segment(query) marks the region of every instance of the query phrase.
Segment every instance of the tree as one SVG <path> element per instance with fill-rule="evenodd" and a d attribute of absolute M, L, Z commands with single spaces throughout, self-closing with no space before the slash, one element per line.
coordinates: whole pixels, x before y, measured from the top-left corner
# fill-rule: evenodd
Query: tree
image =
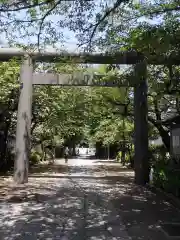
<path fill-rule="evenodd" d="M 18 103 L 18 96 L 19 92 L 18 81 L 18 75 L 19 67 L 16 61 L 11 61 L 8 63 L 1 63 L 0 66 L 0 81 L 1 85 L 0 94 L 0 163 L 1 171 L 5 171 L 9 168 L 7 167 L 12 167 L 13 163 L 12 158 L 10 163 L 6 157 L 8 153 L 8 137 L 14 135 L 14 125 L 16 114 L 17 107 Z"/>

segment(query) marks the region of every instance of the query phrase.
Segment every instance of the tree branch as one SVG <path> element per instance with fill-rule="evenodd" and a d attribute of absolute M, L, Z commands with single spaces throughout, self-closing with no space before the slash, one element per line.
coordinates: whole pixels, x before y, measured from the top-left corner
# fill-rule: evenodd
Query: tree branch
<path fill-rule="evenodd" d="M 52 8 L 50 8 L 42 18 L 41 20 L 38 36 L 37 35 L 38 39 L 38 48 L 39 50 L 40 42 L 40 38 L 42 31 L 43 24 L 47 16 L 50 15 L 51 12 L 60 4 L 62 0 L 58 0 L 54 5 Z"/>
<path fill-rule="evenodd" d="M 161 14 L 174 11 L 180 11 L 180 6 L 175 6 L 177 7 L 165 8 L 160 10 L 156 10 L 149 13 L 148 14 L 148 15 Z"/>
<path fill-rule="evenodd" d="M 89 31 L 92 27 L 93 29 L 89 39 L 86 43 L 87 44 L 88 44 L 91 49 L 91 46 L 92 40 L 100 24 L 113 12 L 123 3 L 127 3 L 130 1 L 128 0 L 117 0 L 113 7 L 105 12 L 103 16 L 101 17 L 97 23 L 90 26 L 89 29 Z"/>
<path fill-rule="evenodd" d="M 161 115 L 158 108 L 158 102 L 156 98 L 154 98 L 153 101 L 154 107 L 156 118 L 158 121 L 161 121 Z"/>
<path fill-rule="evenodd" d="M 6 8 L 2 7 L 4 8 L 0 8 L 0 12 L 14 12 L 22 10 L 24 10 L 36 7 L 45 5 L 50 3 L 54 1 L 52 0 L 48 0 L 50 1 L 46 1 L 39 3 L 38 2 L 33 4 L 27 5 L 21 7 L 17 7 L 13 9 L 14 8 L 10 9 L 10 7 L 13 7 L 17 5 L 15 4 L 9 5 L 8 4 Z M 23 2 L 19 2 L 20 4 Z"/>

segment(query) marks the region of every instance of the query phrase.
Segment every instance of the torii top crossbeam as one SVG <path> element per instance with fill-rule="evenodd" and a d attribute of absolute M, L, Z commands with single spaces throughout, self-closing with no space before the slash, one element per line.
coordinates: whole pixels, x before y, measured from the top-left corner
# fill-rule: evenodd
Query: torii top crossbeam
<path fill-rule="evenodd" d="M 32 52 L 28 52 L 23 50 L 11 48 L 0 48 L 0 60 L 1 62 L 6 61 L 8 61 L 14 57 L 19 59 L 28 54 L 32 57 L 32 59 L 38 62 L 62 62 L 79 63 L 102 64 L 135 64 L 139 62 L 144 60 L 144 55 L 141 53 L 134 51 L 119 52 L 114 54 L 107 53 L 101 54 L 96 53 L 92 54 L 88 53 L 70 53 L 61 51 L 57 52 L 48 52 L 50 51 L 40 52 L 36 51 Z M 147 64 L 160 65 L 165 65 L 169 64 L 174 65 L 180 65 L 180 58 L 179 56 L 174 54 L 168 57 L 162 56 L 155 56 L 151 55 L 148 59 L 146 59 Z"/>

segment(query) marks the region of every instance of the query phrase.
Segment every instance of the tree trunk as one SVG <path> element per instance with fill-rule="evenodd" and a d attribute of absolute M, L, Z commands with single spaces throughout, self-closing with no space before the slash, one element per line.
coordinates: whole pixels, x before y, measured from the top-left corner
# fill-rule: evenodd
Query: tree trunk
<path fill-rule="evenodd" d="M 1 135 L 0 146 L 0 164 L 1 168 L 5 169 L 8 168 L 7 169 L 11 167 L 13 166 L 9 166 L 9 167 L 7 166 L 8 162 L 6 158 L 7 148 L 8 135 L 9 129 L 11 122 L 12 121 L 8 120 L 5 126 L 5 128 L 3 134 Z"/>
<path fill-rule="evenodd" d="M 2 150 L 1 155 L 2 160 L 5 161 L 6 157 L 7 147 L 8 133 L 10 125 L 9 121 L 6 125 L 3 136 Z"/>
<path fill-rule="evenodd" d="M 158 122 L 151 117 L 149 115 L 148 119 L 150 123 L 151 122 L 158 130 L 164 144 L 167 149 L 168 152 L 170 152 L 170 138 L 169 131 L 165 130 L 160 122 Z"/>
<path fill-rule="evenodd" d="M 123 145 L 121 160 L 123 166 L 125 166 L 125 149 Z"/>
<path fill-rule="evenodd" d="M 42 156 L 41 161 L 45 161 L 45 149 L 43 141 L 39 144 L 41 144 Z"/>
<path fill-rule="evenodd" d="M 123 166 L 125 166 L 125 131 L 124 133 L 125 129 L 125 120 L 123 116 L 123 138 L 122 151 L 122 161 L 121 159 Z"/>
<path fill-rule="evenodd" d="M 73 143 L 72 150 L 72 155 L 75 156 L 76 156 L 76 148 L 75 143 Z"/>
<path fill-rule="evenodd" d="M 163 126 L 159 126 L 158 129 L 161 137 L 164 144 L 167 149 L 168 152 L 170 152 L 170 136 L 168 132 L 169 131 L 164 130 Z"/>

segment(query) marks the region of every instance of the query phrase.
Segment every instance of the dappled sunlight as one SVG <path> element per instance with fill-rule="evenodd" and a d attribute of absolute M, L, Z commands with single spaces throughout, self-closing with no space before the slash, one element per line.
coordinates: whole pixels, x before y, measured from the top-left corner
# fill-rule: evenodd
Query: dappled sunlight
<path fill-rule="evenodd" d="M 138 200 L 142 202 L 146 202 L 148 200 L 144 197 L 140 196 L 132 196 L 133 201 L 134 200 Z"/>
<path fill-rule="evenodd" d="M 109 170 L 107 165 L 100 170 L 95 168 L 70 166 L 63 176 L 58 173 L 54 174 L 46 172 L 44 175 L 31 175 L 27 184 L 21 185 L 15 185 L 11 178 L 6 178 L 2 184 L 0 190 L 6 192 L 1 201 L 0 212 L 1 220 L 0 231 L 2 238 L 6 240 L 35 239 L 45 240 L 54 239 L 60 240 L 63 236 L 70 240 L 88 239 L 130 240 L 134 238 L 139 240 L 156 239 L 163 239 L 164 235 L 160 230 L 160 224 L 170 218 L 177 222 L 178 215 L 176 210 L 165 200 L 157 196 L 145 188 L 137 186 L 133 183 L 133 171 L 117 169 L 113 170 L 111 165 Z"/>
<path fill-rule="evenodd" d="M 155 239 L 166 239 L 164 234 L 162 233 L 160 225 L 169 219 L 174 222 L 175 221 L 180 221 L 180 215 L 174 207 L 160 196 L 158 196 L 147 189 L 143 187 L 138 186 L 131 184 L 130 188 L 123 192 L 121 192 L 121 195 L 114 197 L 111 202 L 121 216 L 123 220 L 123 222 L 127 228 L 130 235 L 136 239 L 141 240 L 150 239 L 154 240 Z"/>
<path fill-rule="evenodd" d="M 110 197 L 113 192 L 118 190 L 119 182 L 117 182 L 117 176 L 108 178 L 98 179 L 94 178 L 90 171 L 86 170 L 90 178 L 88 180 L 81 169 L 77 168 L 80 174 L 80 178 L 72 175 L 68 175 L 68 178 L 55 176 L 52 179 L 50 173 L 49 178 L 37 177 L 39 178 L 31 177 L 29 178 L 29 182 L 23 186 L 14 186 L 9 178 L 9 192 L 10 196 L 5 198 L 2 204 L 17 207 L 16 211 L 13 208 L 14 215 L 11 219 L 11 223 L 7 224 L 10 217 L 10 210 L 8 216 L 7 212 L 10 208 L 6 211 L 5 211 L 1 205 L 1 211 L 4 216 L 4 221 L 2 221 L 2 228 L 3 239 L 8 239 L 11 231 L 11 239 L 60 239 L 60 236 L 64 235 L 71 239 L 129 239 L 129 238 L 124 228 L 119 230 L 120 234 L 124 237 L 113 236 L 114 228 L 117 224 L 113 223 L 118 220 L 118 224 L 122 225 L 122 221 L 119 215 L 113 210 L 113 206 L 109 203 Z M 16 203 L 15 195 L 22 199 L 21 203 Z M 124 188 L 124 192 L 127 188 L 127 184 Z M 70 173 L 75 171 L 71 168 Z M 111 188 L 113 183 L 115 187 Z M 123 183 L 121 187 L 123 188 Z"/>

